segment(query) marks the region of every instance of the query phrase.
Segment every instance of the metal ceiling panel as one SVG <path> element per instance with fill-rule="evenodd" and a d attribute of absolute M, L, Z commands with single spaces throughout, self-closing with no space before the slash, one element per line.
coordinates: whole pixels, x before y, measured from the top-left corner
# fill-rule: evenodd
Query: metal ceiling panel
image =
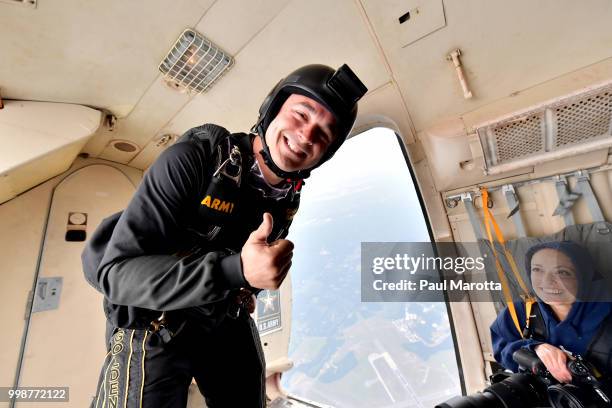
<path fill-rule="evenodd" d="M 158 75 L 157 66 L 174 41 L 185 27 L 195 25 L 214 0 L 194 0 L 131 2 L 112 0 L 101 2 L 76 2 L 69 0 L 42 1 L 33 9 L 0 3 L 0 49 L 3 57 L 0 66 L 0 83 L 4 98 L 77 103 L 120 111 L 125 114 L 130 111 Z"/>
<path fill-rule="evenodd" d="M 508 2 L 484 0 L 444 0 L 444 10 L 447 26 L 405 47 L 396 29 L 400 11 L 392 13 L 394 0 L 361 0 L 383 47 L 417 130 L 422 130 L 445 118 L 456 117 L 523 90 L 612 56 L 612 24 L 612 3 L 606 0 L 588 0 L 580 2 L 569 0 L 547 0 L 535 2 L 524 0 Z M 473 99 L 465 100 L 453 66 L 445 56 L 456 48 L 461 48 L 463 69 L 474 95 Z"/>

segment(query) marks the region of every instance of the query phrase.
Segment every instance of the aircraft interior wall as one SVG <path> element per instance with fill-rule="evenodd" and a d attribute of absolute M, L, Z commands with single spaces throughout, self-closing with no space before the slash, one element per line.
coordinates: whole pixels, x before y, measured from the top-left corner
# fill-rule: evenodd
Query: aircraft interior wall
<path fill-rule="evenodd" d="M 77 159 L 67 171 L 29 190 L 0 206 L 0 257 L 3 261 L 4 284 L 0 286 L 4 306 L 0 311 L 5 326 L 4 335 L 0 337 L 0 351 L 3 368 L 0 372 L 0 382 L 13 385 L 21 356 L 20 379 L 22 383 L 49 383 L 57 381 L 74 384 L 70 398 L 86 404 L 97 381 L 96 370 L 82 370 L 83 364 L 104 359 L 104 340 L 105 321 L 101 309 L 102 296 L 89 286 L 83 278 L 80 257 L 84 241 L 66 242 L 66 233 L 77 225 L 70 222 L 69 213 L 86 213 L 85 231 L 88 237 L 102 219 L 125 207 L 142 175 L 142 171 L 119 164 L 96 159 Z M 42 306 L 41 311 L 32 313 L 28 321 L 31 304 Z M 56 296 L 60 302 L 54 307 L 43 309 Z M 28 330 L 23 356 L 20 353 L 26 326 Z M 62 281 L 59 287 L 51 280 L 59 277 Z M 35 281 L 48 287 L 32 287 Z"/>
<path fill-rule="evenodd" d="M 88 239 L 104 217 L 124 208 L 147 168 L 184 131 L 205 122 L 218 123 L 233 131 L 248 131 L 263 97 L 283 74 L 305 63 L 350 64 L 370 89 L 359 103 L 359 112 L 352 136 L 383 125 L 399 135 L 418 185 L 434 241 L 474 242 L 477 238 L 463 198 L 470 193 L 481 225 L 484 220 L 479 189 L 485 186 L 491 193 L 491 210 L 507 241 L 519 236 L 504 189 L 513 188 L 527 236 L 539 237 L 557 232 L 567 226 L 563 216 L 553 215 L 560 205 L 555 177 L 565 177 L 569 191 L 578 191 L 576 171 L 585 171 L 605 219 L 612 222 L 612 119 L 607 132 L 594 138 L 599 146 L 579 150 L 593 140 L 577 142 L 558 157 L 543 150 L 500 165 L 490 163 L 492 154 L 480 131 L 513 116 L 516 123 L 552 116 L 550 112 L 532 110 L 554 105 L 564 98 L 605 86 L 612 96 L 611 5 L 607 0 L 573 1 L 509 2 L 446 0 L 419 1 L 337 0 L 248 2 L 203 0 L 178 2 L 171 13 L 165 0 L 155 0 L 146 6 L 115 1 L 102 5 L 73 4 L 69 1 L 23 1 L 1 0 L 0 22 L 11 35 L 0 36 L 0 56 L 7 54 L 12 64 L 0 65 L 5 118 L 0 123 L 0 255 L 2 272 L 0 320 L 4 325 L 0 343 L 0 386 L 13 385 L 17 371 L 20 384 L 64 384 L 71 387 L 71 406 L 84 406 L 90 401 L 104 356 L 102 296 L 84 281 L 80 261 L 83 232 Z M 235 58 L 235 63 L 205 95 L 192 94 L 158 71 L 159 60 L 187 25 L 204 33 Z M 449 304 L 466 392 L 471 393 L 484 389 L 494 361 L 489 327 L 500 311 L 493 302 L 457 302 Z M 288 355 L 292 304 L 291 279 L 287 278 L 277 300 L 286 318 L 282 328 L 262 336 L 270 378 L 269 391 L 280 392 L 280 375 L 294 366 Z M 577 225 L 593 222 L 593 212 L 583 195 L 569 209 Z M 462 71 L 459 76 L 450 53 L 461 50 Z M 191 405 L 202 406 L 202 397 L 192 386 Z M 514 144 L 534 142 L 528 135 Z"/>

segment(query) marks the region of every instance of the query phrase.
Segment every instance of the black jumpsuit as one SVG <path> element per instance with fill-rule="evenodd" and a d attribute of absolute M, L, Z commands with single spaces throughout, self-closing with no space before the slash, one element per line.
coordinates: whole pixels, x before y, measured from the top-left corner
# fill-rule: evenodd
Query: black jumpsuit
<path fill-rule="evenodd" d="M 214 240 L 203 237 L 210 231 L 211 223 L 202 215 L 201 206 L 216 165 L 214 157 L 216 143 L 227 135 L 225 129 L 212 125 L 203 125 L 189 131 L 175 144 L 162 153 L 145 174 L 135 194 L 125 210 L 104 220 L 90 239 L 82 255 L 85 276 L 90 283 L 105 295 L 104 307 L 107 318 L 106 355 L 93 407 L 185 407 L 189 385 L 194 377 L 209 407 L 263 407 L 265 403 L 265 363 L 258 333 L 252 318 L 245 312 L 235 319 L 235 297 L 240 288 L 250 288 L 243 275 L 239 251 L 251 232 L 260 227 L 263 212 L 271 212 L 274 219 L 273 239 L 285 237 L 294 211 L 286 210 L 296 202 L 293 193 L 280 200 L 265 198 L 245 182 L 240 187 L 237 206 Z M 165 342 L 149 326 L 163 310 L 166 314 L 167 326 L 173 337 Z M 246 134 L 240 138 L 244 174 L 253 163 L 251 140 Z"/>

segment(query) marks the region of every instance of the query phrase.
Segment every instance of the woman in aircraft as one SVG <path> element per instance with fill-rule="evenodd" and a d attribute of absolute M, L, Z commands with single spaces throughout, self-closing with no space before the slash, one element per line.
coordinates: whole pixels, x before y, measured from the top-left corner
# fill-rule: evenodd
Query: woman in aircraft
<path fill-rule="evenodd" d="M 532 287 L 537 298 L 537 302 L 533 307 L 528 331 L 524 337 L 517 331 L 508 308 L 503 309 L 491 327 L 494 358 L 506 368 L 516 372 L 519 366 L 512 358 L 512 354 L 520 348 L 528 348 L 535 352 L 551 374 L 560 382 L 571 382 L 571 375 L 566 366 L 568 356 L 561 347 L 575 354 L 579 354 L 609 377 L 612 371 L 612 303 L 603 301 L 611 299 L 605 293 L 605 285 L 594 283 L 597 274 L 593 260 L 586 249 L 571 241 L 540 243 L 530 248 L 525 257 L 525 264 Z M 525 303 L 515 302 L 518 319 L 525 327 Z"/>

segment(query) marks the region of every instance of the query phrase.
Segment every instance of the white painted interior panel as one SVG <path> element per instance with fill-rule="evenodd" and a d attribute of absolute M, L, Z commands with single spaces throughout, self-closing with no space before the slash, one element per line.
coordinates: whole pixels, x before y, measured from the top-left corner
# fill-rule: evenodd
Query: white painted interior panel
<path fill-rule="evenodd" d="M 0 203 L 5 201 L 42 182 L 66 170 L 72 163 L 86 142 L 100 125 L 101 112 L 81 105 L 24 101 L 7 101 L 0 114 L 0 174 L 2 181 L 0 189 Z"/>
<path fill-rule="evenodd" d="M 102 306 L 102 295 L 95 291 L 84 279 L 80 258 L 85 242 L 69 242 L 65 240 L 69 212 L 87 213 L 87 235 L 91 235 L 103 218 L 125 207 L 134 191 L 134 186 L 125 174 L 112 166 L 95 164 L 75 171 L 55 188 L 51 205 L 38 277 L 63 277 L 63 285 L 58 309 L 33 313 L 31 317 L 20 383 L 24 384 L 44 384 L 50 386 L 70 386 L 70 406 L 87 406 L 94 395 L 99 373 L 106 351 L 104 342 L 105 318 Z"/>
<path fill-rule="evenodd" d="M 126 115 L 137 104 L 140 98 L 157 76 L 157 66 L 172 44 L 185 27 L 195 25 L 214 0 L 188 0 L 170 1 L 162 0 L 126 2 L 119 0 L 99 2 L 76 2 L 68 0 L 38 1 L 36 9 L 0 4 L 0 25 L 4 34 L 0 36 L 0 47 L 4 60 L 0 67 L 4 98 L 77 103 L 101 107 Z"/>
<path fill-rule="evenodd" d="M 391 5 L 400 3 L 393 0 L 362 0 L 381 42 L 417 130 L 422 130 L 442 119 L 459 115 L 566 73 L 584 67 L 612 56 L 612 50 L 609 45 L 612 41 L 612 4 L 605 0 L 590 0 L 579 2 L 568 0 L 543 0 L 536 3 L 526 0 L 508 2 L 483 0 L 445 0 L 444 5 L 447 26 L 405 47 L 399 32 L 398 12 Z M 464 100 L 454 68 L 445 55 L 457 48 L 461 48 L 463 68 L 474 95 L 472 99 Z M 410 10 L 411 1 L 405 7 Z"/>

